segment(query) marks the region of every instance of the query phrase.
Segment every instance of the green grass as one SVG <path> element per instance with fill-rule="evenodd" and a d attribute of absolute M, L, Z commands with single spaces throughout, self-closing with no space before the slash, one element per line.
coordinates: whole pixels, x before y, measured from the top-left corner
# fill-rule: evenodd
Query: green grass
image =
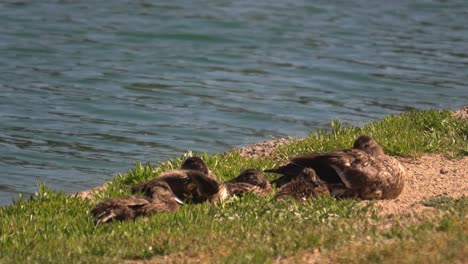
<path fill-rule="evenodd" d="M 161 213 L 131 221 L 113 223 L 95 227 L 89 211 L 93 208 L 93 202 L 50 191 L 46 185 L 39 184 L 37 195 L 28 199 L 22 198 L 12 205 L 0 209 L 0 263 L 62 263 L 67 262 L 120 263 L 124 260 L 149 259 L 163 261 L 165 255 L 177 262 L 186 262 L 192 259 L 205 262 L 240 263 L 258 263 L 271 262 L 278 258 L 286 258 L 298 262 L 310 256 L 314 250 L 320 250 L 320 259 L 334 263 L 448 263 L 466 260 L 468 239 L 466 217 L 467 199 L 443 198 L 425 201 L 425 205 L 437 208 L 436 212 L 415 216 L 380 217 L 372 203 L 365 205 L 355 200 L 336 200 L 324 197 L 301 204 L 291 201 L 275 201 L 268 197 L 248 196 L 223 203 L 183 206 L 177 213 Z M 426 153 L 439 153 L 456 158 L 467 154 L 468 123 L 452 117 L 448 111 L 415 111 L 400 115 L 390 116 L 361 127 L 353 127 L 333 120 L 331 130 L 314 132 L 307 138 L 293 141 L 276 149 L 281 160 L 259 159 L 246 159 L 235 153 L 228 153 L 211 155 L 197 154 L 205 160 L 212 171 L 222 179 L 230 179 L 244 169 L 252 167 L 260 169 L 270 168 L 292 156 L 314 151 L 326 151 L 338 148 L 349 148 L 356 137 L 361 134 L 367 134 L 376 138 L 390 155 L 417 156 Z M 165 171 L 178 168 L 185 157 L 193 154 L 188 152 L 180 157 L 155 166 L 151 164 L 138 164 L 124 175 L 117 176 L 108 187 L 97 195 L 98 201 L 114 196 L 129 194 L 127 185 L 154 177 Z"/>
<path fill-rule="evenodd" d="M 331 125 L 331 130 L 321 130 L 313 133 L 304 140 L 299 140 L 294 143 L 279 148 L 279 153 L 285 158 L 311 152 L 318 152 L 329 151 L 339 148 L 349 148 L 358 135 L 365 134 L 373 137 L 383 146 L 387 154 L 391 155 L 406 156 L 416 156 L 426 153 L 442 153 L 448 156 L 457 157 L 467 155 L 468 151 L 468 122 L 453 117 L 449 111 L 439 111 L 430 110 L 426 111 L 413 111 L 399 115 L 390 115 L 381 120 L 370 123 L 362 127 L 357 127 L 344 124 L 339 121 L 333 121 Z"/>

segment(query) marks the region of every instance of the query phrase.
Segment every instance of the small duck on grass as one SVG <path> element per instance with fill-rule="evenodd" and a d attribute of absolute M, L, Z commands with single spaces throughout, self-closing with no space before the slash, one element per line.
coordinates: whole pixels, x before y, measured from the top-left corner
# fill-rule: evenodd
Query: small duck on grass
<path fill-rule="evenodd" d="M 282 174 L 283 176 L 271 182 L 278 187 L 282 187 L 298 177 L 304 168 L 311 168 L 315 171 L 317 175 L 328 187 L 332 196 L 345 198 L 376 199 L 393 199 L 399 196 L 404 187 L 405 170 L 399 161 L 394 158 L 384 154 L 383 148 L 371 137 L 363 135 L 356 139 L 352 149 L 339 150 L 326 153 L 316 153 L 308 154 L 291 159 L 287 164 L 274 169 L 264 170 L 267 172 Z"/>
<path fill-rule="evenodd" d="M 329 196 L 330 194 L 329 190 L 326 184 L 321 180 L 317 176 L 314 170 L 310 168 L 305 168 L 297 177 L 297 178 L 284 185 L 275 195 L 275 199 L 280 200 L 291 197 L 299 201 L 303 201 L 311 197 L 325 196 Z"/>
<path fill-rule="evenodd" d="M 139 216 L 152 214 L 159 211 L 166 212 L 175 212 L 180 206 L 186 202 L 198 203 L 213 199 L 219 193 L 219 183 L 210 174 L 206 165 L 199 157 L 191 157 L 184 161 L 181 169 L 162 173 L 160 176 L 143 183 L 137 184 L 132 186 L 132 194 L 141 193 L 141 196 L 136 196 L 114 197 L 100 203 L 90 212 L 96 219 L 96 225 L 109 222 L 114 219 L 119 220 L 133 219 Z"/>
<path fill-rule="evenodd" d="M 117 197 L 111 198 L 96 205 L 94 209 L 91 212 L 95 219 L 95 224 L 96 226 L 100 224 L 109 222 L 113 220 L 125 220 L 134 219 L 137 217 L 150 215 L 156 212 L 173 212 L 177 211 L 183 202 L 175 196 L 166 182 L 158 182 L 152 186 L 153 195 L 151 197 L 141 196 L 133 196 Z"/>
<path fill-rule="evenodd" d="M 218 195 L 218 200 L 222 201 L 234 196 L 239 197 L 244 195 L 248 193 L 251 193 L 262 196 L 262 195 L 266 195 L 272 192 L 272 188 L 270 183 L 265 177 L 262 173 L 255 169 L 251 168 L 243 171 L 237 176 L 233 179 L 226 182 L 220 184 L 220 189 Z"/>
<path fill-rule="evenodd" d="M 186 203 L 200 203 L 212 199 L 212 197 L 218 193 L 219 189 L 219 185 L 214 175 L 210 173 L 206 164 L 204 161 L 197 157 L 191 157 L 186 159 L 182 165 L 181 169 L 170 171 L 163 173 L 157 177 L 142 183 L 133 185 L 131 188 L 133 194 L 141 192 L 147 197 L 153 197 L 153 192 L 152 188 L 160 182 L 166 182 L 170 187 L 174 195 Z"/>

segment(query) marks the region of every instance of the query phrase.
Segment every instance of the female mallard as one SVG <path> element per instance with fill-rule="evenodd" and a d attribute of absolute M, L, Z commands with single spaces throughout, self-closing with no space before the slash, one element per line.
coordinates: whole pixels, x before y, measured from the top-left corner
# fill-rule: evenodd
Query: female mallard
<path fill-rule="evenodd" d="M 275 194 L 275 199 L 283 199 L 287 197 L 291 197 L 297 200 L 302 201 L 307 199 L 311 197 L 316 197 L 322 195 L 330 195 L 329 190 L 325 183 L 318 178 L 314 170 L 310 168 L 305 168 L 296 178 L 285 185 Z"/>
<path fill-rule="evenodd" d="M 123 220 L 134 219 L 139 216 L 149 215 L 158 212 L 173 212 L 179 209 L 181 201 L 173 194 L 169 185 L 165 182 L 158 182 L 152 186 L 152 190 L 153 194 L 152 197 L 140 196 L 142 197 L 133 196 L 117 197 L 111 198 L 96 205 L 96 206 L 90 213 L 96 218 L 95 223 L 97 225 L 114 220 Z"/>
<path fill-rule="evenodd" d="M 291 159 L 286 165 L 265 171 L 282 174 L 284 175 L 271 183 L 280 187 L 297 177 L 304 168 L 312 168 L 321 180 L 326 183 L 333 197 L 358 197 L 362 199 L 392 199 L 397 197 L 402 192 L 404 185 L 404 179 L 405 171 L 403 167 L 395 158 L 385 155 L 381 146 L 369 136 L 361 136 L 355 141 L 352 149 L 341 150 L 325 153 L 313 153 Z"/>
<path fill-rule="evenodd" d="M 143 183 L 133 185 L 131 189 L 133 193 L 143 192 L 146 197 L 150 197 L 154 196 L 153 187 L 161 182 L 167 183 L 176 197 L 186 202 L 192 202 L 199 203 L 211 199 L 212 196 L 217 194 L 219 190 L 219 184 L 210 173 L 205 163 L 199 157 L 190 157 L 184 161 L 181 169 L 166 172 L 155 178 Z"/>

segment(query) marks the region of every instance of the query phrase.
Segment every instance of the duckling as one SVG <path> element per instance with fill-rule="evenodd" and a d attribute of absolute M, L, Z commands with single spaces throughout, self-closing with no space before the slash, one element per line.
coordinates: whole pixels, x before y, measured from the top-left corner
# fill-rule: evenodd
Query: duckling
<path fill-rule="evenodd" d="M 109 222 L 113 220 L 123 220 L 134 219 L 137 217 L 150 215 L 156 212 L 173 212 L 177 211 L 183 202 L 176 197 L 172 192 L 170 186 L 165 182 L 158 182 L 152 186 L 153 193 L 152 197 L 139 196 L 133 196 L 117 197 L 111 198 L 96 205 L 91 214 L 96 218 L 95 223 L 96 226 L 100 224 Z"/>
<path fill-rule="evenodd" d="M 190 157 L 183 162 L 182 169 L 170 171 L 163 173 L 158 177 L 157 177 L 145 182 L 131 186 L 132 193 L 143 192 L 146 197 L 152 197 L 154 194 L 152 187 L 160 182 L 165 182 L 168 184 L 175 196 L 185 202 L 191 202 L 198 203 L 211 199 L 209 198 L 217 193 L 219 185 L 213 175 L 210 176 L 209 170 L 204 162 L 199 157 Z"/>
<path fill-rule="evenodd" d="M 271 183 L 279 187 L 283 186 L 297 177 L 304 168 L 310 168 L 314 169 L 319 178 L 326 184 L 330 190 L 332 196 L 336 197 L 370 199 L 393 199 L 399 196 L 404 187 L 405 170 L 399 161 L 392 157 L 385 155 L 383 149 L 375 140 L 368 136 L 363 135 L 356 139 L 352 149 L 339 150 L 326 153 L 316 153 L 308 154 L 291 159 L 287 164 L 274 169 L 265 170 L 265 172 L 272 172 L 284 175 Z"/>
<path fill-rule="evenodd" d="M 272 192 L 272 188 L 269 182 L 262 173 L 255 169 L 246 169 L 233 179 L 223 183 L 219 185 L 219 190 L 217 196 L 214 198 L 220 201 L 224 201 L 230 197 L 236 196 L 239 197 L 244 195 L 247 193 L 252 193 L 258 195 L 266 195 Z"/>
<path fill-rule="evenodd" d="M 264 175 L 256 169 L 252 168 L 250 168 L 243 171 L 237 176 L 233 179 L 227 182 L 228 183 L 244 183 L 249 184 L 260 187 L 260 188 L 265 190 L 267 192 L 271 192 L 272 188 L 270 182 L 266 179 Z"/>
<path fill-rule="evenodd" d="M 314 170 L 310 168 L 305 168 L 296 178 L 285 185 L 275 194 L 275 199 L 279 200 L 284 199 L 288 197 L 292 197 L 299 201 L 303 201 L 311 197 L 317 197 L 321 195 L 330 195 L 329 190 L 325 183 L 318 178 Z"/>

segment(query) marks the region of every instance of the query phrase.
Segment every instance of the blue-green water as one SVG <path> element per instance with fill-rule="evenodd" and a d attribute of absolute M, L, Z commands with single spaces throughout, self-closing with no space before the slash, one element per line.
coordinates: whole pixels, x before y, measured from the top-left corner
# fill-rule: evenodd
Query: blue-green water
<path fill-rule="evenodd" d="M 30 194 L 37 190 L 36 181 L 45 182 L 54 189 L 70 192 L 79 191 L 101 184 L 115 173 L 123 173 L 137 162 L 157 162 L 181 155 L 187 150 L 212 153 L 269 139 L 273 136 L 303 136 L 319 128 L 326 128 L 332 119 L 341 119 L 357 125 L 391 114 L 411 109 L 456 108 L 468 104 L 468 1 L 218 1 L 169 1 L 130 0 L 98 1 L 85 0 L 15 1 L 7 0 L 0 4 L 0 204 L 9 204 L 19 192 Z"/>

